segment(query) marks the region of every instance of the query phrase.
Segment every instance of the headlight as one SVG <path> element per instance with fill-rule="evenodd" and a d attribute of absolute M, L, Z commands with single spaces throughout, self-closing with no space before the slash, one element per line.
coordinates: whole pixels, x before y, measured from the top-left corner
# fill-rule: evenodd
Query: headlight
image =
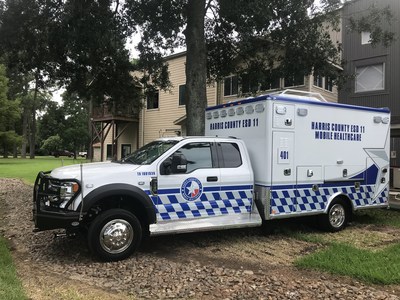
<path fill-rule="evenodd" d="M 76 182 L 70 181 L 50 180 L 48 186 L 48 190 L 51 191 L 51 192 L 47 198 L 48 201 L 50 205 L 59 205 L 63 203 L 66 204 L 75 194 L 79 192 L 80 188 L 79 184 Z"/>
<path fill-rule="evenodd" d="M 79 187 L 78 183 L 74 182 L 65 182 L 67 183 L 63 183 L 60 187 L 60 198 L 65 201 L 66 200 L 70 200 L 79 189 Z"/>

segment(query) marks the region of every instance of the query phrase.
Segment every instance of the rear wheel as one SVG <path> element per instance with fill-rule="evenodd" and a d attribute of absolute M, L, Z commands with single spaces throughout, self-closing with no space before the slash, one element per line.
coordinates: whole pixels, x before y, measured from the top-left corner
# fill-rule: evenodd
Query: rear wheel
<path fill-rule="evenodd" d="M 115 261 L 124 259 L 128 257 L 136 251 L 140 244 L 142 239 L 142 229 L 141 224 L 135 215 L 128 211 L 121 209 L 111 209 L 104 212 L 94 219 L 89 228 L 88 233 L 88 245 L 91 252 L 103 260 L 110 261 Z"/>
<path fill-rule="evenodd" d="M 349 220 L 349 216 L 350 212 L 346 203 L 343 199 L 334 199 L 330 205 L 327 214 L 321 215 L 319 219 L 320 221 L 320 225 L 326 230 L 332 232 L 336 232 L 341 230 L 346 227 Z"/>

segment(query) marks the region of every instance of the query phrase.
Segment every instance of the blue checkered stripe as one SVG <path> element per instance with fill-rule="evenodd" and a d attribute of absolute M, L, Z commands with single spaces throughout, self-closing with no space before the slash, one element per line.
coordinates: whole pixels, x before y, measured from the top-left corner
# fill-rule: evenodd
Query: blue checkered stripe
<path fill-rule="evenodd" d="M 184 200 L 178 192 L 171 194 L 164 194 L 160 193 L 158 197 L 152 197 L 152 200 L 156 207 L 157 211 L 157 219 L 162 220 L 173 220 L 215 216 L 231 214 L 248 213 L 251 211 L 253 196 L 252 189 L 217 191 L 213 188 L 214 191 L 208 191 L 206 187 L 200 198 L 194 201 L 190 201 Z"/>
<path fill-rule="evenodd" d="M 270 212 L 272 216 L 277 215 L 281 215 L 314 211 L 323 211 L 326 207 L 329 197 L 334 194 L 339 192 L 348 195 L 355 208 L 369 206 L 384 204 L 386 203 L 388 195 L 388 189 L 386 189 L 377 197 L 373 199 L 374 194 L 373 189 L 374 185 L 365 185 L 367 186 L 362 186 L 357 191 L 354 186 L 332 187 L 320 187 L 318 191 L 314 191 L 310 188 L 293 189 L 291 185 L 289 189 L 271 190 L 271 205 Z"/>
<path fill-rule="evenodd" d="M 352 194 L 349 194 L 350 199 L 352 200 L 353 204 L 356 208 L 359 207 L 372 206 L 376 205 L 387 204 L 387 200 L 389 195 L 389 189 L 387 188 L 383 190 L 379 196 L 374 199 L 372 198 L 374 194 L 372 190 L 372 186 L 366 186 L 366 190 L 365 192 L 357 191 L 356 193 L 354 187 L 352 187 L 352 191 L 354 191 Z"/>

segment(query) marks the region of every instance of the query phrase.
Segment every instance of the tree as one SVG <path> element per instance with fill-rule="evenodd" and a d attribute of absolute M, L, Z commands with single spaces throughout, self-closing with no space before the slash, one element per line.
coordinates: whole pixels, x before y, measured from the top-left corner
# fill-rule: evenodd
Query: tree
<path fill-rule="evenodd" d="M 270 80 L 271 69 L 277 69 L 276 76 L 298 73 L 308 74 L 316 70 L 334 72 L 332 62 L 340 64 L 337 45 L 333 45 L 327 32 L 319 29 L 334 19 L 333 9 L 339 4 L 340 0 L 326 0 L 324 13 L 317 13 L 313 1 L 307 0 L 246 0 L 173 0 L 152 0 L 148 1 L 126 0 L 127 12 L 131 19 L 131 26 L 141 27 L 142 39 L 139 45 L 141 65 L 148 66 L 149 74 L 148 79 L 153 81 L 152 70 L 156 78 L 163 65 L 159 63 L 160 53 L 164 53 L 168 50 L 173 51 L 174 47 L 185 45 L 187 49 L 186 56 L 186 96 L 187 134 L 192 135 L 200 135 L 204 133 L 204 122 L 203 113 L 206 106 L 206 79 L 219 79 L 232 73 L 249 74 L 260 80 Z M 310 11 L 314 13 L 310 18 Z"/>
<path fill-rule="evenodd" d="M 65 129 L 62 133 L 61 136 L 63 140 L 63 143 L 66 149 L 70 149 L 74 151 L 75 159 L 77 151 L 82 150 L 88 149 L 89 143 L 89 138 L 90 138 L 87 125 L 89 120 L 88 107 L 90 105 L 76 94 L 63 93 L 63 100 L 64 104 L 62 108 L 65 113 Z"/>
<path fill-rule="evenodd" d="M 350 27 L 349 30 L 359 32 L 370 32 L 371 43 L 373 47 L 374 46 L 381 44 L 386 47 L 390 46 L 390 45 L 395 39 L 395 34 L 389 30 L 388 30 L 387 26 L 391 24 L 394 19 L 394 17 L 389 6 L 378 8 L 374 2 L 369 8 L 368 11 L 361 15 L 361 17 L 356 18 L 350 17 L 349 22 Z"/>
<path fill-rule="evenodd" d="M 41 148 L 53 152 L 66 149 L 75 153 L 78 151 L 87 149 L 89 142 L 89 135 L 87 126 L 89 118 L 88 109 L 89 103 L 75 94 L 70 94 L 66 92 L 62 95 L 63 103 L 60 107 L 56 102 L 49 101 L 44 109 L 44 113 L 38 121 L 39 127 L 39 139 L 41 146 Z"/>
<path fill-rule="evenodd" d="M 25 126 L 30 125 L 30 134 L 29 138 L 30 146 L 30 158 L 35 158 L 36 132 L 36 113 L 38 109 L 38 95 L 54 83 L 54 71 L 56 67 L 52 54 L 59 53 L 53 48 L 54 44 L 51 40 L 52 32 L 60 8 L 61 2 L 57 1 L 37 1 L 33 0 L 15 1 L 5 1 L 0 17 L 0 55 L 3 55 L 9 70 L 17 77 L 29 78 L 32 80 L 33 92 L 29 102 L 30 109 L 24 109 L 24 116 Z M 24 106 L 28 101 L 23 101 Z M 26 91 L 23 96 L 27 95 Z"/>
<path fill-rule="evenodd" d="M 63 149 L 63 142 L 59 135 L 58 134 L 56 135 L 50 136 L 45 140 L 43 142 L 41 148 L 46 150 L 50 153 L 56 153 L 58 150 Z"/>
<path fill-rule="evenodd" d="M 204 134 L 203 110 L 206 105 L 205 86 L 205 75 L 210 80 L 219 80 L 228 75 L 237 74 L 257 83 L 270 84 L 275 78 L 301 76 L 313 73 L 333 78 L 339 78 L 341 61 L 339 44 L 333 44 L 328 30 L 339 30 L 339 8 L 343 5 L 341 0 L 321 0 L 317 7 L 313 0 L 170 0 L 126 0 L 126 9 L 131 26 L 141 29 L 142 39 L 138 46 L 140 53 L 139 63 L 148 73 L 143 78 L 156 84 L 162 73 L 168 74 L 160 57 L 178 46 L 186 46 L 186 94 L 187 134 L 192 135 Z M 361 24 L 365 28 L 377 27 L 376 19 L 384 19 L 388 12 L 378 15 L 375 11 L 374 18 L 364 18 L 361 23 L 354 22 L 354 28 Z M 382 37 L 382 41 L 390 40 L 391 36 L 388 36 L 378 28 L 372 32 Z M 154 87 L 144 84 L 145 89 Z M 370 25 L 365 26 L 364 21 Z"/>
<path fill-rule="evenodd" d="M 20 138 L 13 129 L 15 125 L 15 122 L 19 119 L 20 115 L 19 108 L 19 102 L 9 100 L 7 96 L 8 88 L 8 80 L 6 76 L 6 70 L 4 65 L 0 65 L 0 143 L 1 149 L 5 158 L 8 156 L 8 152 L 11 151 L 16 144 L 20 143 Z"/>
<path fill-rule="evenodd" d="M 42 149 L 44 143 L 49 137 L 56 136 L 61 136 L 66 127 L 65 122 L 65 112 L 62 106 L 61 106 L 56 102 L 52 101 L 48 101 L 45 106 L 43 110 L 43 114 L 41 116 L 38 120 L 38 142 Z M 60 148 L 51 151 L 64 149 L 65 147 L 61 143 Z"/>
<path fill-rule="evenodd" d="M 54 42 L 57 46 L 57 50 L 61 55 L 57 55 L 57 63 L 59 67 L 57 73 L 57 78 L 70 94 L 76 93 L 82 99 L 95 101 L 99 105 L 106 99 L 117 105 L 129 101 L 136 103 L 140 110 L 139 92 L 132 78 L 131 73 L 134 69 L 129 59 L 129 52 L 125 47 L 126 40 L 131 32 L 123 20 L 121 11 L 118 4 L 113 8 L 114 1 L 110 0 L 100 1 L 90 1 L 70 0 L 64 2 L 59 21 L 56 25 Z"/>
<path fill-rule="evenodd" d="M 126 37 L 131 33 L 121 14 L 121 10 L 118 2 L 112 7 L 115 2 L 111 0 L 84 1 L 74 0 L 61 1 L 57 0 L 30 0 L 16 1 L 8 0 L 0 2 L 0 53 L 7 65 L 9 71 L 15 78 L 14 83 L 21 82 L 20 78 L 30 78 L 29 90 L 33 90 L 32 94 L 25 90 L 19 90 L 28 101 L 23 101 L 23 105 L 27 105 L 29 109 L 24 109 L 24 120 L 29 120 L 24 128 L 31 124 L 30 142 L 31 158 L 34 157 L 36 130 L 36 113 L 39 108 L 39 102 L 38 97 L 55 84 L 65 87 L 70 93 L 76 93 L 87 102 L 92 101 L 101 103 L 106 99 L 117 107 L 127 101 L 132 101 L 140 110 L 140 90 L 132 79 L 131 72 L 133 67 L 129 60 L 129 52 L 125 48 Z"/>

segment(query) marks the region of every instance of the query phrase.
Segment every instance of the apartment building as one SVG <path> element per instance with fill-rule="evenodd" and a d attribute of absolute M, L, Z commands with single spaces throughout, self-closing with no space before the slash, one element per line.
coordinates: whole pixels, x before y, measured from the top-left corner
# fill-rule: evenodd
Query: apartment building
<path fill-rule="evenodd" d="M 130 114 L 129 104 L 126 109 L 118 111 L 103 107 L 93 118 L 94 129 L 93 144 L 94 161 L 100 161 L 118 159 L 157 138 L 171 136 L 186 135 L 185 86 L 186 79 L 185 72 L 186 52 L 182 52 L 164 58 L 169 66 L 170 79 L 172 86 L 169 91 L 157 91 L 147 97 L 144 101 L 142 110 L 138 115 Z M 320 93 L 327 101 L 338 102 L 338 90 L 329 77 L 295 75 L 285 78 L 274 78 L 273 82 L 266 84 L 259 82 L 250 82 L 246 75 L 239 76 L 235 73 L 219 81 L 207 85 L 206 93 L 208 106 L 223 104 L 235 100 L 259 95 L 272 93 L 287 89 L 292 89 L 305 92 Z M 341 32 L 331 32 L 331 38 L 336 42 L 341 43 Z"/>
<path fill-rule="evenodd" d="M 356 105 L 375 107 L 386 107 L 390 108 L 392 114 L 391 123 L 391 166 L 400 167 L 400 102 L 399 98 L 400 92 L 400 0 L 354 0 L 344 5 L 342 12 L 343 29 L 349 28 L 351 18 L 356 19 L 369 14 L 372 7 L 381 8 L 389 7 L 394 17 L 391 23 L 383 19 L 384 29 L 389 31 L 395 33 L 395 41 L 391 43 L 388 47 L 381 45 L 372 45 L 370 39 L 370 32 L 352 32 L 348 30 L 342 30 L 343 50 L 343 57 L 345 62 L 344 71 L 345 75 L 348 75 L 349 79 L 339 93 L 339 102 Z"/>
<path fill-rule="evenodd" d="M 146 100 L 146 104 L 140 115 L 139 144 L 143 145 L 159 137 L 175 135 L 185 135 L 185 101 L 184 97 L 185 87 L 185 64 L 186 56 L 184 52 L 166 58 L 169 65 L 170 77 L 173 86 L 171 90 L 167 92 L 159 91 L 154 97 L 150 97 Z M 271 93 L 286 89 L 294 89 L 306 92 L 320 93 L 327 101 L 337 102 L 337 88 L 330 79 L 320 76 L 293 76 L 289 78 L 278 78 L 267 86 L 265 86 L 260 83 L 249 82 L 245 76 L 232 75 L 227 77 L 222 81 L 212 83 L 207 86 L 207 102 L 208 106 L 223 104 L 233 100 L 246 98 L 252 96 Z M 254 93 L 254 86 L 258 87 L 256 93 Z"/>
<path fill-rule="evenodd" d="M 119 112 L 106 107 L 97 108 L 94 113 L 93 122 L 94 126 L 93 145 L 94 161 L 102 161 L 120 158 L 155 139 L 162 137 L 186 135 L 185 87 L 185 66 L 186 56 L 184 52 L 165 57 L 169 65 L 170 79 L 172 86 L 169 91 L 157 91 L 145 99 L 144 107 L 138 115 L 131 113 L 129 107 Z M 328 101 L 337 102 L 338 90 L 329 78 L 318 76 L 292 76 L 288 78 L 278 78 L 267 86 L 261 84 L 247 81 L 246 76 L 231 75 L 219 82 L 214 82 L 207 85 L 207 105 L 210 106 L 227 103 L 234 100 L 246 98 L 252 96 L 277 92 L 286 89 L 292 89 L 307 92 L 319 93 Z M 254 85 L 259 87 L 254 94 Z"/>

